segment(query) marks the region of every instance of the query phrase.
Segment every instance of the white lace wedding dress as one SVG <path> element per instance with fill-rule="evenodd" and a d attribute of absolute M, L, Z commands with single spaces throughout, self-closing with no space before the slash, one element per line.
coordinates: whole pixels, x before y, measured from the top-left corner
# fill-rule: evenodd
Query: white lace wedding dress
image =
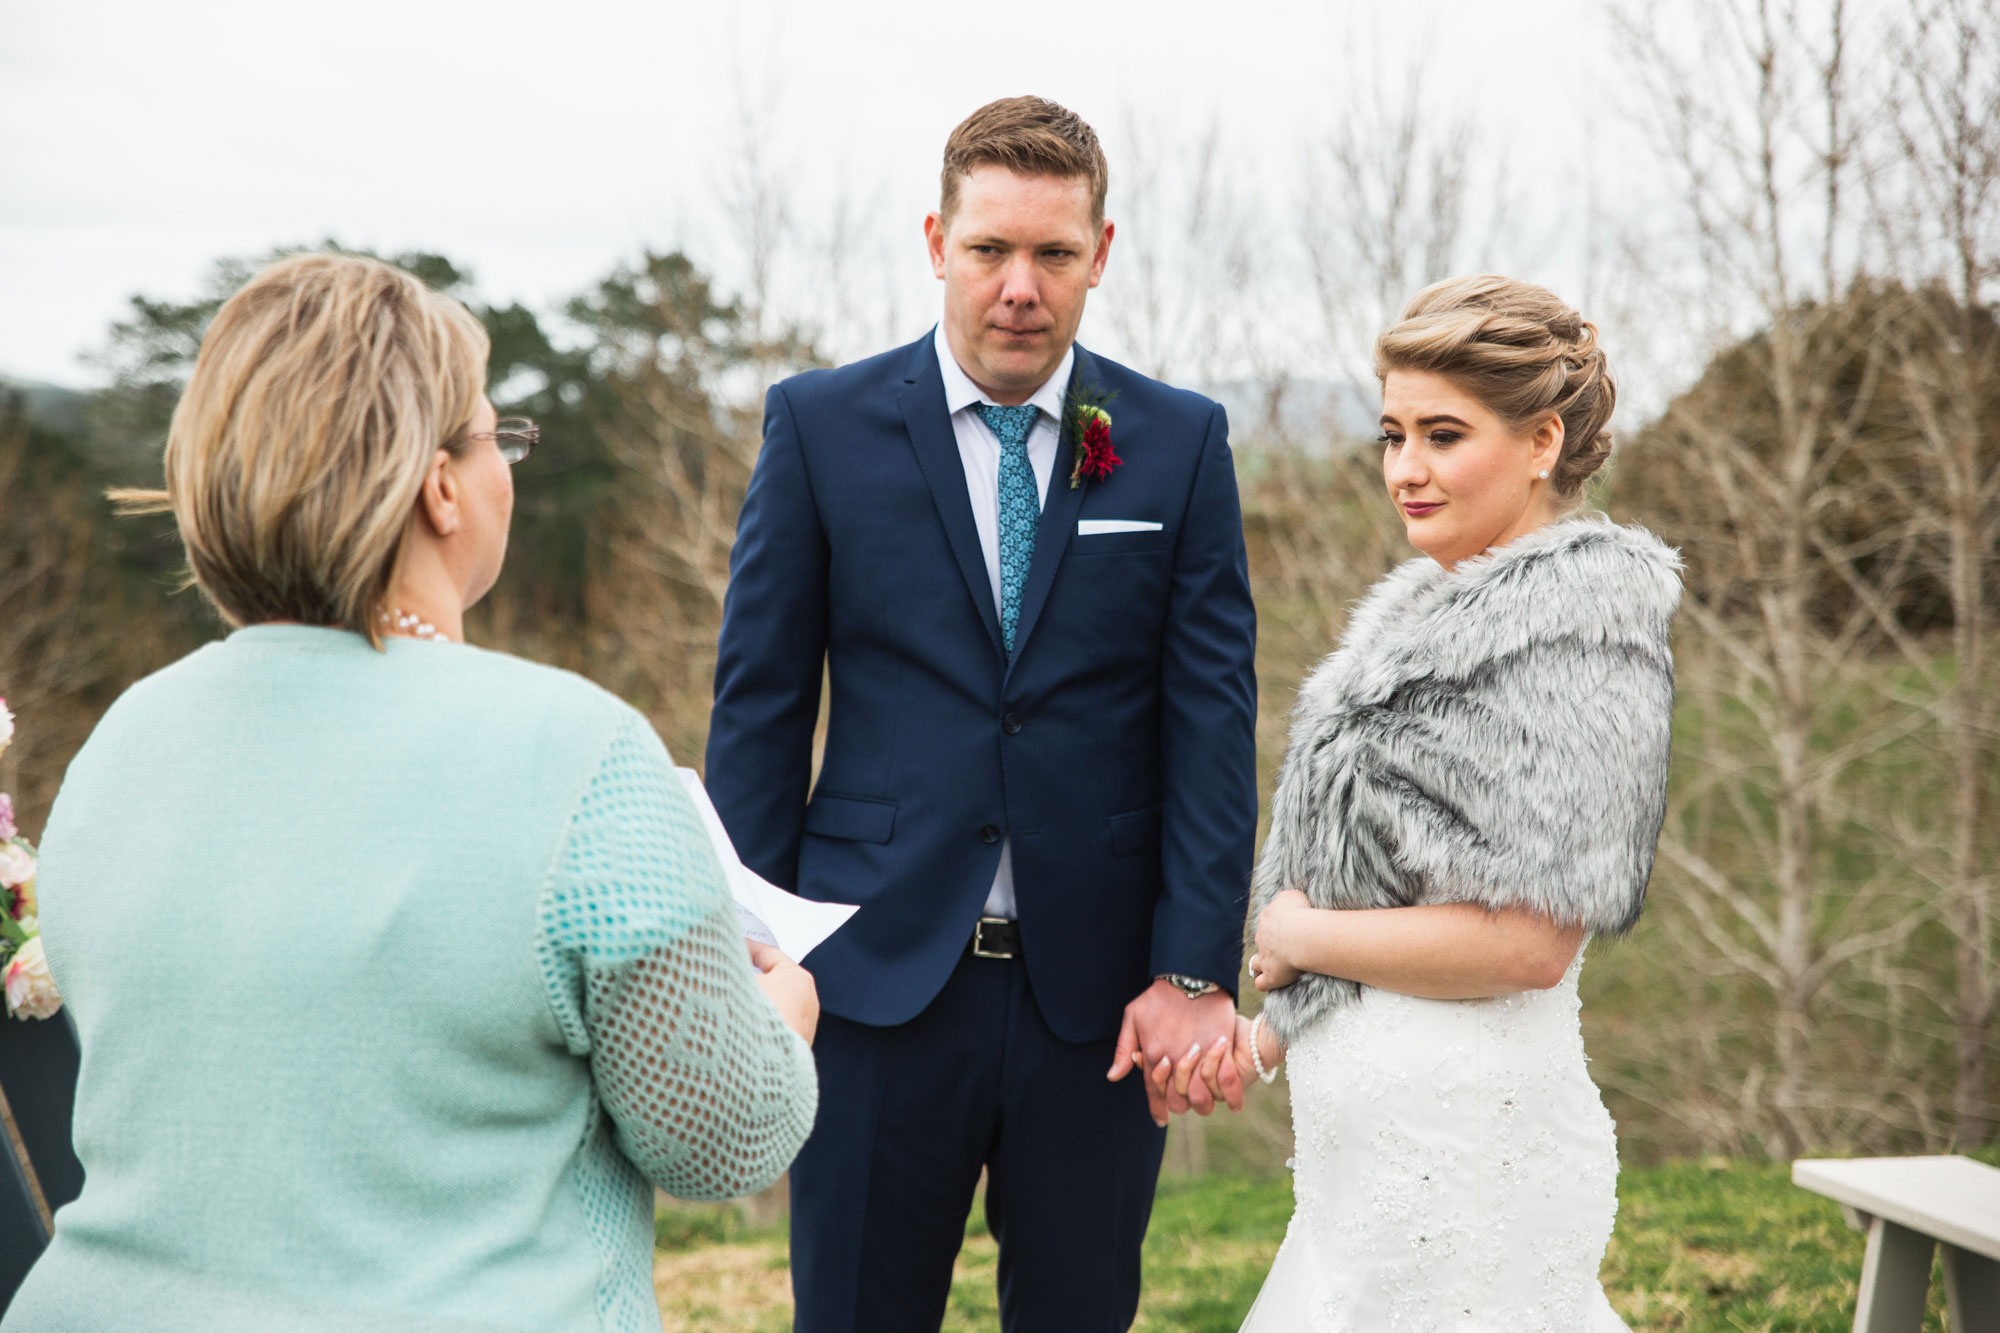
<path fill-rule="evenodd" d="M 1627 1327 L 1609 1305 L 1597 1276 L 1616 1211 L 1615 1129 L 1588 1074 L 1579 1023 L 1580 954 L 1560 984 L 1547 991 L 1476 1001 L 1433 1001 L 1373 988 L 1311 1027 L 1287 1055 L 1295 1132 L 1295 1211 L 1278 1257 L 1242 1330 L 1250 1333 L 1616 1333 Z"/>

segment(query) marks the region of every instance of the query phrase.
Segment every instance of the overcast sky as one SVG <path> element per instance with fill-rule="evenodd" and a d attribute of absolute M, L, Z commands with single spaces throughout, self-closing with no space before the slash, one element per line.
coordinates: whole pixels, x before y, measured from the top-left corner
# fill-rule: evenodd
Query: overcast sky
<path fill-rule="evenodd" d="M 1282 211 L 1271 182 L 1284 179 L 1299 129 L 1328 114 L 1363 31 L 1398 71 L 1417 53 L 1438 99 L 1476 102 L 1493 140 L 1565 192 L 1581 179 L 1590 79 L 1607 37 L 1585 0 L 1418 0 L 1397 5 L 1128 0 L 977 7 L 892 0 L 629 3 L 625 0 L 353 0 L 315 8 L 260 0 L 0 0 L 0 374 L 85 386 L 97 377 L 82 361 L 133 293 L 188 298 L 214 259 L 334 237 L 351 246 L 439 251 L 473 268 L 482 295 L 547 307 L 646 247 L 684 245 L 728 282 L 739 257 L 715 213 L 739 106 L 772 106 L 771 152 L 796 176 L 802 229 L 835 193 L 857 205 L 855 248 L 883 257 L 883 336 L 921 333 L 937 297 L 920 249 L 919 220 L 935 200 L 937 159 L 946 134 L 969 110 L 995 97 L 1033 90 L 1073 106 L 1100 129 L 1111 155 L 1117 217 L 1120 150 L 1132 123 L 1188 135 L 1214 117 L 1243 163 L 1250 218 Z M 1558 229 L 1533 258 L 1547 281 L 1576 277 L 1574 238 Z M 1119 251 L 1099 299 L 1116 299 Z"/>

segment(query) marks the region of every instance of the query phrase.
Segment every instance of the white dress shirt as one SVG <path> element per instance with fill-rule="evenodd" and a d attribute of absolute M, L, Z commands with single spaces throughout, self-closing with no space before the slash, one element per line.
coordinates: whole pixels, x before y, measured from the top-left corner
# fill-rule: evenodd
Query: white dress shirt
<path fill-rule="evenodd" d="M 971 507 L 987 571 L 996 615 L 1001 602 L 998 484 L 1001 445 L 974 408 L 981 403 L 999 405 L 973 382 L 956 361 L 941 322 L 934 333 L 947 406 L 965 475 Z M 1055 371 L 1027 401 L 1041 411 L 1025 445 L 1044 508 L 1059 444 L 1059 424 L 1075 354 L 1072 344 Z M 1010 839 L 1004 845 L 985 907 L 985 915 L 1012 920 L 1016 915 Z"/>

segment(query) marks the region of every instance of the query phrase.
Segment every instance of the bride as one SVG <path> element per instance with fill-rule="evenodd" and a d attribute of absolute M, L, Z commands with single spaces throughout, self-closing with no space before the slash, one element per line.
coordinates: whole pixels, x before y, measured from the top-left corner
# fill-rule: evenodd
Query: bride
<path fill-rule="evenodd" d="M 1576 984 L 1587 937 L 1628 930 L 1639 916 L 1664 810 L 1673 682 L 1667 630 L 1679 598 L 1678 556 L 1643 530 L 1570 515 L 1586 478 L 1606 461 L 1615 387 L 1592 326 L 1545 289 L 1512 279 L 1477 276 L 1426 289 L 1376 345 L 1386 486 L 1421 557 L 1391 572 L 1356 609 L 1340 647 L 1302 686 L 1254 889 L 1252 978 L 1267 998 L 1256 1022 L 1241 1024 L 1239 1060 L 1265 1074 L 1289 1054 L 1296 1141 L 1294 1217 L 1244 1333 L 1561 1332 L 1623 1329 L 1596 1277 L 1617 1209 L 1615 1130 L 1586 1071 Z"/>

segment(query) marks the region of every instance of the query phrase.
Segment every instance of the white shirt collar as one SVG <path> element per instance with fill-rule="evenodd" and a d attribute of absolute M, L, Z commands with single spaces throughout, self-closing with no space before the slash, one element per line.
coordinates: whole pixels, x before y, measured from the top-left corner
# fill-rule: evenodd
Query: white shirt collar
<path fill-rule="evenodd" d="M 948 412 L 953 415 L 977 404 L 997 404 L 973 382 L 958 363 L 951 350 L 941 322 L 934 329 L 934 341 L 942 376 Z M 1075 357 L 1075 347 L 1072 343 L 1054 372 L 1027 401 L 1059 424 Z"/>

